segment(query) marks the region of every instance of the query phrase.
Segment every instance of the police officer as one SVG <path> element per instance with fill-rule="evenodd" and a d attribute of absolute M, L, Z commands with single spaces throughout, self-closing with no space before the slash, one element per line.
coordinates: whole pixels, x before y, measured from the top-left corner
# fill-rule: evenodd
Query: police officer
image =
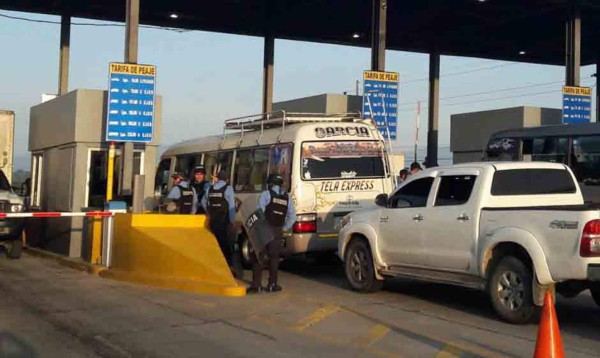
<path fill-rule="evenodd" d="M 278 283 L 278 268 L 282 244 L 283 232 L 290 230 L 296 219 L 295 209 L 292 201 L 288 194 L 281 187 L 283 183 L 283 177 L 279 174 L 270 174 L 267 180 L 268 189 L 261 193 L 257 207 L 263 210 L 267 221 L 273 230 L 274 236 L 274 240 L 268 243 L 261 253 L 257 253 L 252 257 L 253 271 L 252 285 L 248 289 L 248 293 L 257 293 L 261 291 L 262 275 L 263 268 L 258 259 L 257 255 L 265 253 L 268 255 L 268 266 L 269 274 L 268 285 L 263 289 L 268 292 L 277 292 L 283 289 Z"/>
<path fill-rule="evenodd" d="M 202 200 L 202 205 L 209 218 L 209 226 L 211 231 L 216 237 L 223 254 L 232 270 L 235 277 L 241 278 L 243 274 L 240 262 L 234 256 L 234 251 L 233 224 L 236 213 L 236 209 L 234 197 L 234 189 L 225 181 L 227 178 L 226 171 L 217 166 L 213 172 L 212 179 L 213 183 L 209 188 Z"/>
<path fill-rule="evenodd" d="M 203 198 L 210 187 L 210 183 L 207 181 L 205 179 L 206 172 L 204 166 L 200 165 L 195 167 L 193 173 L 194 176 L 191 185 L 194 189 L 196 193 L 197 203 L 198 203 L 197 214 L 204 214 L 205 211 L 201 204 Z"/>
<path fill-rule="evenodd" d="M 167 205 L 167 211 L 172 212 L 176 212 L 180 214 L 196 214 L 197 206 L 198 205 L 195 191 L 185 179 L 185 174 L 176 172 L 172 174 L 173 181 L 173 185 L 166 198 L 176 205 L 173 209 L 169 210 L 169 205 Z"/>

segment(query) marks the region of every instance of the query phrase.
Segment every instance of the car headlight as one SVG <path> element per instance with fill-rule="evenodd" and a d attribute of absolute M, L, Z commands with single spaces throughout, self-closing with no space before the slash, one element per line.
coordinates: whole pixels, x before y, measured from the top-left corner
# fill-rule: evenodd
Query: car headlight
<path fill-rule="evenodd" d="M 340 230 L 342 229 L 346 226 L 351 223 L 351 214 L 348 214 L 341 219 L 340 224 Z"/>
<path fill-rule="evenodd" d="M 24 211 L 23 210 L 23 205 L 19 204 L 12 204 L 10 208 L 12 213 L 16 213 Z"/>

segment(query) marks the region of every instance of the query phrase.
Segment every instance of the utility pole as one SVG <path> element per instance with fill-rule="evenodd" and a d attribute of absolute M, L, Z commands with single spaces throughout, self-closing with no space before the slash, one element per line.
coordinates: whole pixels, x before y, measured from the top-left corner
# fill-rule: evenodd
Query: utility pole
<path fill-rule="evenodd" d="M 414 162 L 417 162 L 418 140 L 419 138 L 420 114 L 421 116 L 421 103 L 419 100 L 417 103 L 417 111 L 415 127 L 415 132 L 414 153 Z"/>

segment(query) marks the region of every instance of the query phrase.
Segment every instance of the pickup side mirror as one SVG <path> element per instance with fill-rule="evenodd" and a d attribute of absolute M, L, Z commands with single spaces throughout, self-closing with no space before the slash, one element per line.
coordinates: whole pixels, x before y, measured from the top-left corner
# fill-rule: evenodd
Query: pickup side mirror
<path fill-rule="evenodd" d="M 386 194 L 379 194 L 375 199 L 375 204 L 381 207 L 387 207 L 388 201 L 388 195 Z"/>

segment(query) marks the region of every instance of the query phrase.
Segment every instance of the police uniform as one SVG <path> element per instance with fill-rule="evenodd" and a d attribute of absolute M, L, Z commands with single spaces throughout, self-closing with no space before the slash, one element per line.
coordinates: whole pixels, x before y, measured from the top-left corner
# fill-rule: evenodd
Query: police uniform
<path fill-rule="evenodd" d="M 273 232 L 275 239 L 268 243 L 261 253 L 256 253 L 251 257 L 253 266 L 253 276 L 252 283 L 247 292 L 252 293 L 261 291 L 262 272 L 263 268 L 256 255 L 267 254 L 269 275 L 268 284 L 264 290 L 271 292 L 281 291 L 283 289 L 278 284 L 278 270 L 283 234 L 283 230 L 290 230 L 296 218 L 294 205 L 288 194 L 281 189 L 283 178 L 277 174 L 271 174 L 268 179 L 269 189 L 264 191 L 261 195 L 259 199 L 258 207 L 264 211 L 266 219 Z"/>
<path fill-rule="evenodd" d="M 202 203 L 202 200 L 210 187 L 210 183 L 207 180 L 197 181 L 194 178 L 191 185 L 195 191 L 198 204 Z M 194 170 L 194 177 L 198 173 L 206 174 L 204 166 L 197 166 Z M 205 214 L 204 208 L 200 205 L 198 205 L 197 214 Z"/>
<path fill-rule="evenodd" d="M 226 177 L 223 171 L 216 176 L 220 179 L 210 187 L 202 200 L 202 206 L 209 217 L 209 226 L 211 231 L 216 237 L 223 254 L 227 261 L 230 267 L 232 267 L 236 276 L 241 276 L 241 268 L 237 267 L 239 263 L 233 258 L 234 250 L 234 245 L 232 231 L 232 223 L 235 217 L 235 205 L 233 188 L 222 179 Z"/>
<path fill-rule="evenodd" d="M 197 209 L 197 202 L 196 193 L 193 187 L 191 187 L 187 181 L 182 180 L 177 184 L 173 185 L 168 195 L 167 194 L 167 199 L 171 200 L 176 206 L 175 212 L 179 214 L 195 214 Z M 174 173 L 172 177 L 182 179 L 185 177 L 178 173 Z"/>

